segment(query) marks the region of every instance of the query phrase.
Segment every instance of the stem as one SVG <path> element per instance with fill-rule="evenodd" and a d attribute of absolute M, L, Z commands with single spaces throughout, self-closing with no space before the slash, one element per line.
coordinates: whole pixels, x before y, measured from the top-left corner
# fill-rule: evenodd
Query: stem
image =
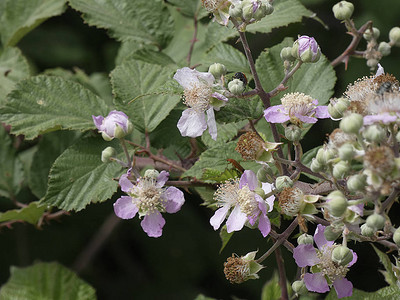
<path fill-rule="evenodd" d="M 194 49 L 194 45 L 197 40 L 197 36 L 198 22 L 197 17 L 198 16 L 194 15 L 194 29 L 193 38 L 192 38 L 190 47 L 189 52 L 187 56 L 187 62 L 189 67 L 190 67 L 191 61 L 191 57 Z"/>
<path fill-rule="evenodd" d="M 279 276 L 279 283 L 281 290 L 281 300 L 288 300 L 288 294 L 286 282 L 287 281 L 286 276 L 286 274 L 284 266 L 284 261 L 279 247 L 278 247 L 275 252 L 275 255 L 278 268 Z"/>
<path fill-rule="evenodd" d="M 121 143 L 121 145 L 123 149 L 126 156 L 128 162 L 128 166 L 132 166 L 132 161 L 130 157 L 129 153 L 127 149 L 126 143 L 124 138 L 120 138 L 122 139 L 119 139 Z"/>
<path fill-rule="evenodd" d="M 215 185 L 215 184 L 198 181 L 168 181 L 164 184 L 169 186 L 184 187 L 200 186 L 209 187 L 214 187 Z"/>
<path fill-rule="evenodd" d="M 271 98 L 273 97 L 281 91 L 282 91 L 282 87 L 294 74 L 300 67 L 303 63 L 302 61 L 298 61 L 296 65 L 293 67 L 291 71 L 287 73 L 283 79 L 277 87 L 269 92 L 268 94 L 270 97 Z"/>

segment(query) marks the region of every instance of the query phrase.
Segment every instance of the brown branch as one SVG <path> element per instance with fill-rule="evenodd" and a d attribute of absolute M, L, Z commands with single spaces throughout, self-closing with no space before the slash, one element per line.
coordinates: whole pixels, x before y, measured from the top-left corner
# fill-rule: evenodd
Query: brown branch
<path fill-rule="evenodd" d="M 190 67 L 192 54 L 194 49 L 194 44 L 198 41 L 197 38 L 198 22 L 197 17 L 198 16 L 194 15 L 194 29 L 193 38 L 192 38 L 190 47 L 189 52 L 187 56 L 187 62 L 189 67 Z"/>

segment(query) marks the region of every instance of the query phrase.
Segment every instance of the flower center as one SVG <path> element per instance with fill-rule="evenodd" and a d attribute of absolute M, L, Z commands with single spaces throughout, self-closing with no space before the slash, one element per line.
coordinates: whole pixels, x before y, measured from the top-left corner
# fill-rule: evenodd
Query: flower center
<path fill-rule="evenodd" d="M 237 201 L 240 207 L 241 211 L 247 215 L 248 216 L 253 216 L 257 208 L 257 202 L 255 199 L 254 192 L 251 191 L 247 185 L 246 185 L 237 192 L 238 196 L 238 197 Z"/>
<path fill-rule="evenodd" d="M 320 261 L 317 265 L 323 274 L 327 276 L 332 283 L 337 279 L 341 279 L 345 277 L 349 269 L 348 267 L 339 265 L 331 259 L 332 255 L 332 251 L 337 247 L 337 245 L 333 245 L 331 246 L 327 245 L 323 245 L 321 250 L 317 250 L 317 255 L 320 260 Z"/>
<path fill-rule="evenodd" d="M 202 112 L 206 111 L 209 105 L 210 99 L 212 92 L 212 91 L 211 87 L 207 86 L 206 84 L 200 83 L 195 83 L 189 88 L 185 89 L 184 94 L 184 98 L 183 103 L 189 107 L 192 108 L 198 112 Z"/>
<path fill-rule="evenodd" d="M 240 153 L 243 159 L 248 160 L 252 160 L 256 159 L 257 155 L 263 150 L 263 140 L 254 132 L 248 132 L 242 135 L 241 135 L 238 141 L 237 145 L 235 149 L 238 153 Z"/>
<path fill-rule="evenodd" d="M 138 208 L 140 215 L 145 215 L 154 213 L 155 211 L 164 212 L 165 210 L 164 201 L 161 197 L 162 189 L 155 186 L 155 180 L 151 178 L 141 178 L 139 182 L 137 187 L 138 193 L 136 196 L 132 197 L 135 204 Z"/>
<path fill-rule="evenodd" d="M 217 207 L 221 207 L 226 205 L 233 206 L 236 204 L 238 196 L 239 186 L 239 179 L 234 179 L 236 180 L 229 180 L 219 186 L 217 190 L 214 194 L 214 199 L 217 203 Z"/>
<path fill-rule="evenodd" d="M 300 210 L 304 194 L 300 189 L 295 187 L 296 188 L 286 188 L 282 190 L 283 191 L 279 193 L 278 199 L 278 203 L 281 209 L 281 213 L 289 216 L 293 216 L 297 215 Z"/>
<path fill-rule="evenodd" d="M 246 280 L 250 273 L 250 269 L 248 263 L 241 258 L 236 256 L 235 257 L 232 253 L 232 257 L 228 257 L 226 262 L 224 264 L 224 273 L 227 279 L 228 280 L 232 283 L 236 283 L 238 284 L 243 282 Z"/>
<path fill-rule="evenodd" d="M 219 9 L 224 5 L 225 5 L 227 1 L 225 0 L 202 0 L 204 8 L 208 11 L 213 12 Z"/>
<path fill-rule="evenodd" d="M 389 147 L 385 146 L 381 146 L 372 149 L 366 152 L 364 158 L 364 165 L 366 168 L 376 172 L 382 175 L 387 174 L 391 172 L 395 164 L 394 159 L 395 158 L 393 152 Z"/>

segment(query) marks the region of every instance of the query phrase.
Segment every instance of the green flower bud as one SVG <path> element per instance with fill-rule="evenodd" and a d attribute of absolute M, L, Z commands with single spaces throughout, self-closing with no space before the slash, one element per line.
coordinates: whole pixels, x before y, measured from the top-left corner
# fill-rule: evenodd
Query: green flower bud
<path fill-rule="evenodd" d="M 267 182 L 272 175 L 273 177 L 273 172 L 271 168 L 267 165 L 264 165 L 258 170 L 256 175 L 258 180 L 261 182 Z"/>
<path fill-rule="evenodd" d="M 332 173 L 335 178 L 339 179 L 343 179 L 348 173 L 350 169 L 349 163 L 345 161 L 340 161 L 333 166 L 333 170 Z"/>
<path fill-rule="evenodd" d="M 352 3 L 345 1 L 341 1 L 333 6 L 332 10 L 334 14 L 335 18 L 342 21 L 343 20 L 350 19 L 352 15 L 354 10 L 354 6 Z"/>
<path fill-rule="evenodd" d="M 265 1 L 264 0 L 263 5 L 265 5 L 266 15 L 269 15 L 273 13 L 274 9 L 274 8 L 269 1 Z"/>
<path fill-rule="evenodd" d="M 378 39 L 380 35 L 380 30 L 378 28 L 374 27 L 372 29 L 372 33 L 370 29 L 367 29 L 363 36 L 365 40 L 369 41 L 373 39 Z"/>
<path fill-rule="evenodd" d="M 363 124 L 363 116 L 359 114 L 355 113 L 351 113 L 343 118 L 340 123 L 340 127 L 343 131 L 344 132 L 349 134 L 351 133 L 358 134 L 358 133 L 361 128 Z"/>
<path fill-rule="evenodd" d="M 400 247 L 400 228 L 397 228 L 393 234 L 393 240 L 396 244 L 396 245 Z"/>
<path fill-rule="evenodd" d="M 353 254 L 349 248 L 345 246 L 339 246 L 335 248 L 334 248 L 332 252 L 332 257 L 331 255 L 332 260 L 342 266 L 345 266 L 350 263 L 353 259 Z"/>
<path fill-rule="evenodd" d="M 389 33 L 389 39 L 392 44 L 396 46 L 400 47 L 400 29 L 399 27 L 395 27 L 391 29 Z"/>
<path fill-rule="evenodd" d="M 300 295 L 304 295 L 308 293 L 308 290 L 303 280 L 297 280 L 299 281 L 294 281 L 292 284 L 292 288 L 294 292 Z"/>
<path fill-rule="evenodd" d="M 355 174 L 357 175 L 350 176 L 347 181 L 347 187 L 349 191 L 354 192 L 362 191 L 365 189 L 366 183 L 366 176 L 362 174 Z"/>
<path fill-rule="evenodd" d="M 366 225 L 370 227 L 375 229 L 375 231 L 383 228 L 385 224 L 385 217 L 382 216 L 382 215 L 374 213 L 374 214 L 371 215 L 367 217 L 366 221 Z"/>
<path fill-rule="evenodd" d="M 333 227 L 331 226 L 327 226 L 324 231 L 324 235 L 327 240 L 329 241 L 333 241 L 337 239 L 340 236 L 341 232 L 339 231 L 335 231 Z"/>
<path fill-rule="evenodd" d="M 254 189 L 254 192 L 260 196 L 264 199 L 266 195 L 264 190 L 261 188 L 258 187 Z"/>
<path fill-rule="evenodd" d="M 153 169 L 149 169 L 145 171 L 144 177 L 147 178 L 157 179 L 157 178 L 160 174 L 157 170 Z"/>
<path fill-rule="evenodd" d="M 342 217 L 345 212 L 347 208 L 348 204 L 347 200 L 344 196 L 341 191 L 335 190 L 337 191 L 333 191 L 326 197 L 328 201 L 327 202 L 328 210 L 331 215 L 335 217 Z"/>
<path fill-rule="evenodd" d="M 296 58 L 292 56 L 291 51 L 292 51 L 292 47 L 285 47 L 281 50 L 280 55 L 281 59 L 285 61 L 285 60 L 290 61 L 294 61 Z"/>
<path fill-rule="evenodd" d="M 231 4 L 229 8 L 229 13 L 230 17 L 237 19 L 241 19 L 243 12 L 243 2 L 239 2 L 236 4 Z"/>
<path fill-rule="evenodd" d="M 254 12 L 253 9 L 253 4 L 252 2 L 248 0 L 244 0 L 242 6 L 242 16 L 245 22 L 246 21 L 250 21 L 253 17 Z"/>
<path fill-rule="evenodd" d="M 310 168 L 312 171 L 317 173 L 323 171 L 324 169 L 324 165 L 319 163 L 317 159 L 313 158 L 311 163 Z"/>
<path fill-rule="evenodd" d="M 107 163 L 110 159 L 112 157 L 115 155 L 116 151 L 113 147 L 106 147 L 102 152 L 101 156 L 101 160 L 103 163 Z"/>
<path fill-rule="evenodd" d="M 333 98 L 328 106 L 328 111 L 332 118 L 337 119 L 339 119 L 343 117 L 343 113 L 346 111 L 350 104 L 350 103 L 349 99 L 345 98 L 341 98 L 334 100 Z"/>
<path fill-rule="evenodd" d="M 390 55 L 391 51 L 391 47 L 389 43 L 385 42 L 380 42 L 380 43 L 378 47 L 378 51 L 383 55 L 381 56 L 386 56 Z"/>
<path fill-rule="evenodd" d="M 374 228 L 370 227 L 366 224 L 362 224 L 364 225 L 361 225 L 360 230 L 361 228 L 361 233 L 362 235 L 367 237 L 371 237 L 375 234 L 376 230 Z"/>
<path fill-rule="evenodd" d="M 301 138 L 302 129 L 295 125 L 290 125 L 285 128 L 285 137 L 290 141 L 299 141 Z"/>
<path fill-rule="evenodd" d="M 314 240 L 313 241 L 313 236 L 309 235 L 305 233 L 301 235 L 297 238 L 297 241 L 298 245 L 303 244 L 313 244 Z"/>
<path fill-rule="evenodd" d="M 239 79 L 234 79 L 228 83 L 228 89 L 232 94 L 237 95 L 241 95 L 243 92 L 245 88 L 244 83 Z"/>
<path fill-rule="evenodd" d="M 372 126 L 368 126 L 363 132 L 363 137 L 370 142 L 373 142 L 378 143 L 382 141 L 386 138 L 386 133 L 384 129 L 381 126 L 377 125 L 370 125 Z"/>
<path fill-rule="evenodd" d="M 353 159 L 355 153 L 354 148 L 351 144 L 345 143 L 347 144 L 343 144 L 338 150 L 339 157 L 343 160 L 349 161 L 349 160 Z"/>
<path fill-rule="evenodd" d="M 217 79 L 226 74 L 227 73 L 227 69 L 226 68 L 223 64 L 219 63 L 215 63 L 211 65 L 210 66 L 208 72 L 210 73 Z"/>
<path fill-rule="evenodd" d="M 321 53 L 320 47 L 319 46 L 313 37 L 305 36 L 301 36 L 294 42 L 291 53 L 293 57 L 295 57 L 305 63 L 309 62 L 313 63 L 318 61 L 320 57 Z"/>
<path fill-rule="evenodd" d="M 289 188 L 293 186 L 293 181 L 289 178 L 291 177 L 285 176 L 279 176 L 278 178 L 277 176 L 275 183 L 275 187 L 276 187 L 278 191 L 282 191 L 285 188 Z"/>
<path fill-rule="evenodd" d="M 368 59 L 366 64 L 368 64 L 366 65 L 372 69 L 375 69 L 379 62 L 378 60 L 374 58 L 370 58 L 371 59 Z"/>

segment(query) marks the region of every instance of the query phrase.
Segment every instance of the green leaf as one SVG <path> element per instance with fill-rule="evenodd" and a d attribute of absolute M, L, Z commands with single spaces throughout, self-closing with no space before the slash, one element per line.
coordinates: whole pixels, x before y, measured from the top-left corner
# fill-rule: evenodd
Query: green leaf
<path fill-rule="evenodd" d="M 348 297 L 341 298 L 341 299 L 362 300 L 372 300 L 369 298 L 370 294 L 370 293 L 359 290 L 353 288 L 353 291 L 352 296 Z M 334 288 L 332 288 L 325 300 L 337 300 L 338 298 L 336 292 Z"/>
<path fill-rule="evenodd" d="M 151 132 L 167 117 L 169 113 L 176 105 L 180 100 L 180 95 L 169 95 L 164 93 L 170 93 L 163 88 L 164 84 L 170 79 L 173 73 L 171 69 L 164 67 L 135 60 L 129 60 L 118 66 L 111 72 L 111 80 L 115 97 L 115 101 L 118 108 L 128 114 L 136 128 L 143 132 Z"/>
<path fill-rule="evenodd" d="M 318 146 L 318 147 L 311 149 L 305 153 L 304 154 L 302 157 L 302 162 L 305 166 L 310 167 L 312 160 L 316 155 L 318 151 L 322 146 Z M 321 180 L 322 179 L 306 173 L 302 173 L 306 176 L 316 181 L 316 182 L 320 182 Z"/>
<path fill-rule="evenodd" d="M 5 2 L 4 7 L 4 11 L 0 18 L 0 33 L 1 41 L 4 47 L 16 45 L 21 38 L 48 18 L 62 14 L 65 9 L 65 0 L 3 0 Z"/>
<path fill-rule="evenodd" d="M 121 173 L 121 166 L 115 162 L 103 163 L 101 160 L 101 153 L 107 146 L 111 146 L 122 151 L 116 141 L 106 142 L 100 138 L 87 138 L 77 142 L 62 153 L 55 161 L 50 171 L 48 185 L 48 189 L 41 203 L 60 208 L 68 211 L 73 210 L 78 211 L 83 209 L 90 203 L 102 202 L 110 198 L 117 190 L 118 186 L 118 182 L 114 179 L 119 177 Z"/>
<path fill-rule="evenodd" d="M 5 48 L 4 51 L 0 53 L 0 104 L 4 103 L 6 96 L 14 87 L 17 82 L 28 77 L 30 74 L 29 66 L 27 61 L 18 48 Z"/>
<path fill-rule="evenodd" d="M 201 9 L 201 4 L 203 3 L 199 0 L 168 0 L 168 3 L 172 4 L 178 8 L 179 12 L 189 17 L 193 17 L 198 14 Z M 205 9 L 201 11 L 206 14 Z"/>
<path fill-rule="evenodd" d="M 43 206 L 39 206 L 39 202 L 31 202 L 28 206 L 18 209 L 9 210 L 3 213 L 0 213 L 0 222 L 3 222 L 13 220 L 18 220 L 27 222 L 34 225 L 37 224 L 37 223 L 42 216 L 47 207 Z"/>
<path fill-rule="evenodd" d="M 10 269 L 11 276 L 7 283 L 1 287 L 0 294 L 0 298 L 4 300 L 26 299 L 30 299 L 73 300 L 96 300 L 95 290 L 88 284 L 71 271 L 58 263 L 37 263 L 32 266 L 21 268 L 12 266 Z"/>
<path fill-rule="evenodd" d="M 227 228 L 226 225 L 223 225 L 220 231 L 220 236 L 222 243 L 221 247 L 219 252 L 221 253 L 226 246 L 233 235 L 234 233 L 234 231 L 230 233 L 227 232 Z"/>
<path fill-rule="evenodd" d="M 162 66 L 175 65 L 175 63 L 173 59 L 165 53 L 148 49 L 139 49 L 131 54 L 125 59 L 131 59 L 138 60 L 151 64 L 161 65 Z"/>
<path fill-rule="evenodd" d="M 92 115 L 107 115 L 110 109 L 107 105 L 106 102 L 81 85 L 71 81 L 68 81 L 60 77 L 39 75 L 41 76 L 32 77 L 17 84 L 16 88 L 7 97 L 5 106 L 0 108 L 0 120 L 3 122 L 12 126 L 11 132 L 17 135 L 24 134 L 26 139 L 32 139 L 43 133 L 58 130 L 63 130 L 68 129 L 85 131 L 83 130 L 96 129 L 92 119 Z"/>
<path fill-rule="evenodd" d="M 253 120 L 258 118 L 263 115 L 264 108 L 262 102 L 257 96 L 256 98 L 248 98 L 244 99 L 238 98 L 233 98 L 229 99 L 228 103 L 220 111 L 216 113 L 216 120 L 223 122 L 235 122 L 243 120 L 249 120 L 249 119 Z"/>
<path fill-rule="evenodd" d="M 386 271 L 381 271 L 383 274 L 387 283 L 390 285 L 396 286 L 398 280 L 393 270 L 393 264 L 392 264 L 388 255 L 381 251 L 376 247 L 372 244 L 371 244 L 373 248 L 378 256 Z"/>
<path fill-rule="evenodd" d="M 396 286 L 389 286 L 384 288 L 383 288 L 374 292 L 370 292 L 370 293 L 363 291 L 355 289 L 353 289 L 353 293 L 352 296 L 343 298 L 340 299 L 363 300 L 400 300 L 400 289 Z M 334 289 L 331 289 L 330 293 L 328 295 L 325 299 L 326 300 L 337 300 L 338 298 Z"/>
<path fill-rule="evenodd" d="M 218 131 L 217 140 L 215 141 L 213 140 L 210 135 L 208 131 L 209 130 L 205 131 L 201 138 L 204 144 L 208 147 L 214 147 L 220 144 L 224 144 L 234 138 L 237 134 L 239 129 L 245 126 L 248 122 L 246 121 L 240 121 L 236 123 L 231 123 L 223 124 L 217 123 L 217 133 Z"/>
<path fill-rule="evenodd" d="M 222 172 L 220 171 L 215 170 L 211 168 L 206 168 L 208 169 L 204 169 L 203 175 L 201 179 L 203 181 L 210 181 L 218 183 L 221 183 L 233 178 L 235 178 L 239 176 L 239 172 L 235 169 L 228 169 Z"/>
<path fill-rule="evenodd" d="M 213 196 L 214 198 L 215 189 L 214 189 L 210 187 L 194 187 L 195 191 L 199 194 L 200 198 L 203 200 L 203 204 L 201 205 L 204 205 L 208 207 L 214 207 L 215 209 L 215 202 Z"/>
<path fill-rule="evenodd" d="M 281 296 L 281 289 L 279 283 L 279 278 L 278 276 L 275 272 L 274 274 L 270 280 L 263 286 L 261 300 L 279 300 Z"/>
<path fill-rule="evenodd" d="M 300 68 L 287 83 L 288 88 L 284 93 L 299 92 L 307 94 L 318 100 L 320 105 L 326 104 L 331 96 L 333 95 L 333 90 L 336 80 L 335 72 L 329 62 L 323 54 L 317 63 L 309 63 L 303 64 Z M 256 65 L 263 87 L 267 92 L 277 87 L 284 77 L 283 63 L 280 57 L 280 52 L 283 47 L 292 46 L 293 40 L 287 37 L 283 42 L 269 49 L 261 54 L 256 61 Z M 278 104 L 278 97 L 273 99 L 273 104 Z M 284 95 L 281 93 L 280 97 Z"/>
<path fill-rule="evenodd" d="M 160 49 L 164 48 L 171 40 L 174 33 L 174 24 L 168 9 L 161 0 L 134 0 L 136 1 L 126 0 L 69 0 L 70 5 L 75 9 L 83 13 L 83 19 L 91 26 L 108 29 L 110 35 L 120 41 L 124 41 L 130 39 L 143 44 L 151 44 Z"/>
<path fill-rule="evenodd" d="M 16 152 L 13 146 L 10 138 L 4 127 L 0 125 L 0 196 L 3 196 L 12 199 L 16 196 L 20 189 L 23 179 L 23 167 L 21 162 L 16 156 Z"/>
<path fill-rule="evenodd" d="M 203 295 L 204 294 L 200 294 L 193 300 L 216 300 L 215 298 L 211 298 Z"/>

